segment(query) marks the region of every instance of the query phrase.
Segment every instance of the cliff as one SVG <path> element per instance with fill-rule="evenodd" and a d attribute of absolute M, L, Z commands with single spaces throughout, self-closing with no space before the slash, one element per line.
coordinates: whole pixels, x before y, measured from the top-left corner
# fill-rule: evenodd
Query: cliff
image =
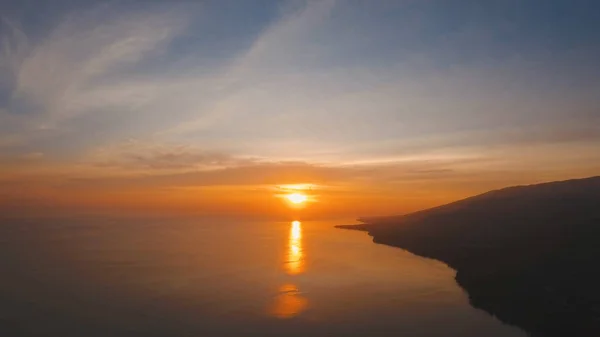
<path fill-rule="evenodd" d="M 600 176 L 591 178 L 513 187 L 493 191 L 438 207 L 402 216 L 365 218 L 366 224 L 339 227 L 369 231 L 375 242 L 400 247 L 419 255 L 443 261 L 457 271 L 456 280 L 468 293 L 472 305 L 486 311 L 507 323 L 519 326 L 534 336 L 600 336 Z"/>

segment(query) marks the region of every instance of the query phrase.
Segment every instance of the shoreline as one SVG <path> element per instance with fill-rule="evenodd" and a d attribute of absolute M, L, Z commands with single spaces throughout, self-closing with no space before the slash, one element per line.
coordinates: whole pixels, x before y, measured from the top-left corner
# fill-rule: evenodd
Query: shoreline
<path fill-rule="evenodd" d="M 534 265 L 511 266 L 511 258 L 505 258 L 491 247 L 489 253 L 476 256 L 469 256 L 463 253 L 461 247 L 435 249 L 435 245 L 425 245 L 405 240 L 391 234 L 387 224 L 366 224 L 338 225 L 337 229 L 364 231 L 372 237 L 374 243 L 404 249 L 416 255 L 440 261 L 456 271 L 455 281 L 466 293 L 469 299 L 469 304 L 475 308 L 480 309 L 495 317 L 503 323 L 520 328 L 530 335 L 554 337 L 563 336 L 596 336 L 600 331 L 600 312 L 596 317 L 592 317 L 596 303 L 578 303 L 572 299 L 573 289 L 579 286 L 579 279 L 567 283 L 564 288 L 555 288 L 545 285 L 543 281 L 556 266 L 547 268 Z M 588 289 L 590 285 L 583 285 L 583 294 Z M 529 272 L 523 272 L 523 268 L 530 268 Z M 498 267 L 486 268 L 485 265 Z"/>

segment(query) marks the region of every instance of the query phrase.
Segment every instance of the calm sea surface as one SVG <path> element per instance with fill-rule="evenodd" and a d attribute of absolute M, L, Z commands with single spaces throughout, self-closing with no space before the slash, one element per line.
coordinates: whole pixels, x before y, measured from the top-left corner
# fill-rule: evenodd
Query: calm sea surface
<path fill-rule="evenodd" d="M 234 222 L 198 220 L 70 220 L 1 221 L 0 231 L 0 336 L 7 336 L 308 336 L 526 336 L 521 330 L 503 324 L 487 314 L 470 306 L 466 295 L 455 283 L 453 270 L 436 261 L 419 257 L 400 249 L 374 244 L 366 233 L 333 229 L 331 222 Z"/>

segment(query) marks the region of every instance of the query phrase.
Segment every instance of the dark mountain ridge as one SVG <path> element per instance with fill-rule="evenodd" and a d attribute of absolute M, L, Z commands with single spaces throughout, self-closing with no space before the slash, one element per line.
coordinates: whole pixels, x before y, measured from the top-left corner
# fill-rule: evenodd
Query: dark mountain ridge
<path fill-rule="evenodd" d="M 367 230 L 375 242 L 401 247 L 416 254 L 440 260 L 457 270 L 456 280 L 468 293 L 472 304 L 489 312 L 505 322 L 519 326 L 535 336 L 600 336 L 600 177 L 512 187 L 496 190 L 441 206 L 403 216 L 370 218 L 365 218 L 366 223 L 352 228 Z"/>

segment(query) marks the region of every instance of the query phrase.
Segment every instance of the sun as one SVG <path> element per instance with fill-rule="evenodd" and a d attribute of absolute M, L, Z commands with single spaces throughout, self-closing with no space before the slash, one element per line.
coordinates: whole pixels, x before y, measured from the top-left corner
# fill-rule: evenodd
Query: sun
<path fill-rule="evenodd" d="M 296 204 L 301 204 L 307 201 L 307 196 L 303 194 L 299 193 L 293 193 L 286 195 L 286 197 L 291 203 Z"/>

